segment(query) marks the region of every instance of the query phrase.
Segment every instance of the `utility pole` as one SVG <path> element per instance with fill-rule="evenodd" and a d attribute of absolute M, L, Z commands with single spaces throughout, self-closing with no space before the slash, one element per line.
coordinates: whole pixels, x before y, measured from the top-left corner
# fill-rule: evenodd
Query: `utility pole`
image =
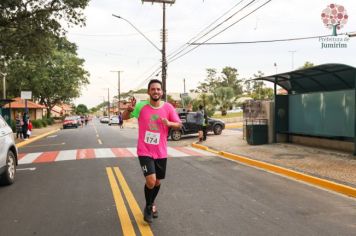
<path fill-rule="evenodd" d="M 186 93 L 186 85 L 185 81 L 186 81 L 184 77 L 183 81 L 184 85 L 184 93 Z"/>
<path fill-rule="evenodd" d="M 109 88 L 107 89 L 108 91 L 108 115 L 110 121 L 110 99 L 109 92 Z"/>
<path fill-rule="evenodd" d="M 124 72 L 119 70 L 117 71 L 110 71 L 113 72 L 118 73 L 118 112 L 120 112 L 121 96 L 121 91 L 120 87 L 121 85 L 120 76 L 121 72 Z"/>
<path fill-rule="evenodd" d="M 163 3 L 163 17 L 162 42 L 162 77 L 163 93 L 163 97 L 162 97 L 164 101 L 167 101 L 166 86 L 167 71 L 166 54 L 166 13 L 166 8 L 165 4 L 167 3 Z"/>
<path fill-rule="evenodd" d="M 3 75 L 3 99 L 6 99 L 6 73 L 2 73 Z"/>
<path fill-rule="evenodd" d="M 293 50 L 291 51 L 287 51 L 291 53 L 292 53 L 292 70 L 294 70 L 294 54 L 296 51 L 297 50 Z"/>

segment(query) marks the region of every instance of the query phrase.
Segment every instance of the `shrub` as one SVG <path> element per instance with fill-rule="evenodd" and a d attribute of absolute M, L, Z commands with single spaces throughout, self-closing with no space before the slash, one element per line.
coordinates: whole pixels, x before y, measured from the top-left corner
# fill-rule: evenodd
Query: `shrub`
<path fill-rule="evenodd" d="M 54 119 L 51 117 L 49 118 L 46 119 L 46 120 L 48 124 L 48 125 L 52 125 L 54 123 Z"/>
<path fill-rule="evenodd" d="M 40 121 L 42 120 L 35 120 L 31 121 L 34 128 L 42 128 L 43 126 L 42 122 Z"/>
<path fill-rule="evenodd" d="M 40 122 L 41 122 L 43 127 L 47 127 L 48 123 L 47 125 L 47 122 L 45 118 L 43 119 L 41 119 Z"/>

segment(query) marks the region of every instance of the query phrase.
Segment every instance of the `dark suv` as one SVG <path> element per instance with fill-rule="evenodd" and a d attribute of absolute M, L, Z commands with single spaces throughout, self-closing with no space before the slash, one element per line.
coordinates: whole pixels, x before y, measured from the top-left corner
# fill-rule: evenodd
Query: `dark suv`
<path fill-rule="evenodd" d="M 177 141 L 181 139 L 182 135 L 195 134 L 199 133 L 198 132 L 198 126 L 196 123 L 196 117 L 195 119 L 196 112 L 178 112 L 178 114 L 181 120 L 183 125 L 181 129 L 179 130 L 175 130 L 171 129 L 169 133 L 170 136 L 172 140 Z M 214 119 L 209 117 L 208 120 L 207 132 L 214 132 L 215 135 L 219 135 L 221 134 L 223 129 L 225 129 L 225 124 L 222 120 Z"/>

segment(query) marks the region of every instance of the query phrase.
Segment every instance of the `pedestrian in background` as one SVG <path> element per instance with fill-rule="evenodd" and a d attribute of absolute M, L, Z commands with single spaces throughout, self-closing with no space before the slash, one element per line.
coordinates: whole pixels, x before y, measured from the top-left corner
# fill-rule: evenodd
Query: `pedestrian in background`
<path fill-rule="evenodd" d="M 201 105 L 199 105 L 199 109 L 196 113 L 195 117 L 197 126 L 198 126 L 198 141 L 199 143 L 203 141 L 203 133 L 204 117 L 204 112 L 203 108 L 205 108 Z"/>
<path fill-rule="evenodd" d="M 27 132 L 28 130 L 28 113 L 26 112 L 24 112 L 22 119 L 23 123 L 22 127 L 23 137 L 26 141 L 28 138 Z"/>
<path fill-rule="evenodd" d="M 17 138 L 23 139 L 23 132 L 22 130 L 23 122 L 21 118 L 21 114 L 18 114 L 16 118 L 16 138 L 19 139 Z"/>
<path fill-rule="evenodd" d="M 203 141 L 206 141 L 207 137 L 207 128 L 209 124 L 208 121 L 208 117 L 205 110 L 204 111 L 204 123 L 202 128 L 203 130 Z"/>
<path fill-rule="evenodd" d="M 32 120 L 28 119 L 28 125 L 27 136 L 29 139 L 32 133 L 32 130 L 33 126 L 31 121 Z"/>
<path fill-rule="evenodd" d="M 118 117 L 119 123 L 119 127 L 122 128 L 123 128 L 123 119 L 122 114 L 123 113 L 119 112 Z"/>

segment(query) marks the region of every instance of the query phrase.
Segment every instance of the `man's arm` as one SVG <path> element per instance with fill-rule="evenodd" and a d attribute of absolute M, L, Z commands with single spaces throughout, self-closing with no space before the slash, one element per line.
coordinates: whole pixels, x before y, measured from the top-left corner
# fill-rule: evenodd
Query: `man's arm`
<path fill-rule="evenodd" d="M 127 109 L 123 112 L 122 117 L 123 120 L 127 120 L 131 118 L 130 115 L 132 111 L 133 111 L 136 104 L 136 99 L 133 97 L 132 97 L 129 105 Z"/>
<path fill-rule="evenodd" d="M 125 120 L 126 120 L 130 119 L 130 115 L 132 111 L 132 109 L 128 109 L 124 111 L 122 115 L 122 119 Z"/>
<path fill-rule="evenodd" d="M 164 119 L 163 117 L 162 122 L 168 127 L 176 130 L 181 128 L 182 127 L 182 123 L 178 122 L 172 122 L 168 121 L 165 117 Z"/>

